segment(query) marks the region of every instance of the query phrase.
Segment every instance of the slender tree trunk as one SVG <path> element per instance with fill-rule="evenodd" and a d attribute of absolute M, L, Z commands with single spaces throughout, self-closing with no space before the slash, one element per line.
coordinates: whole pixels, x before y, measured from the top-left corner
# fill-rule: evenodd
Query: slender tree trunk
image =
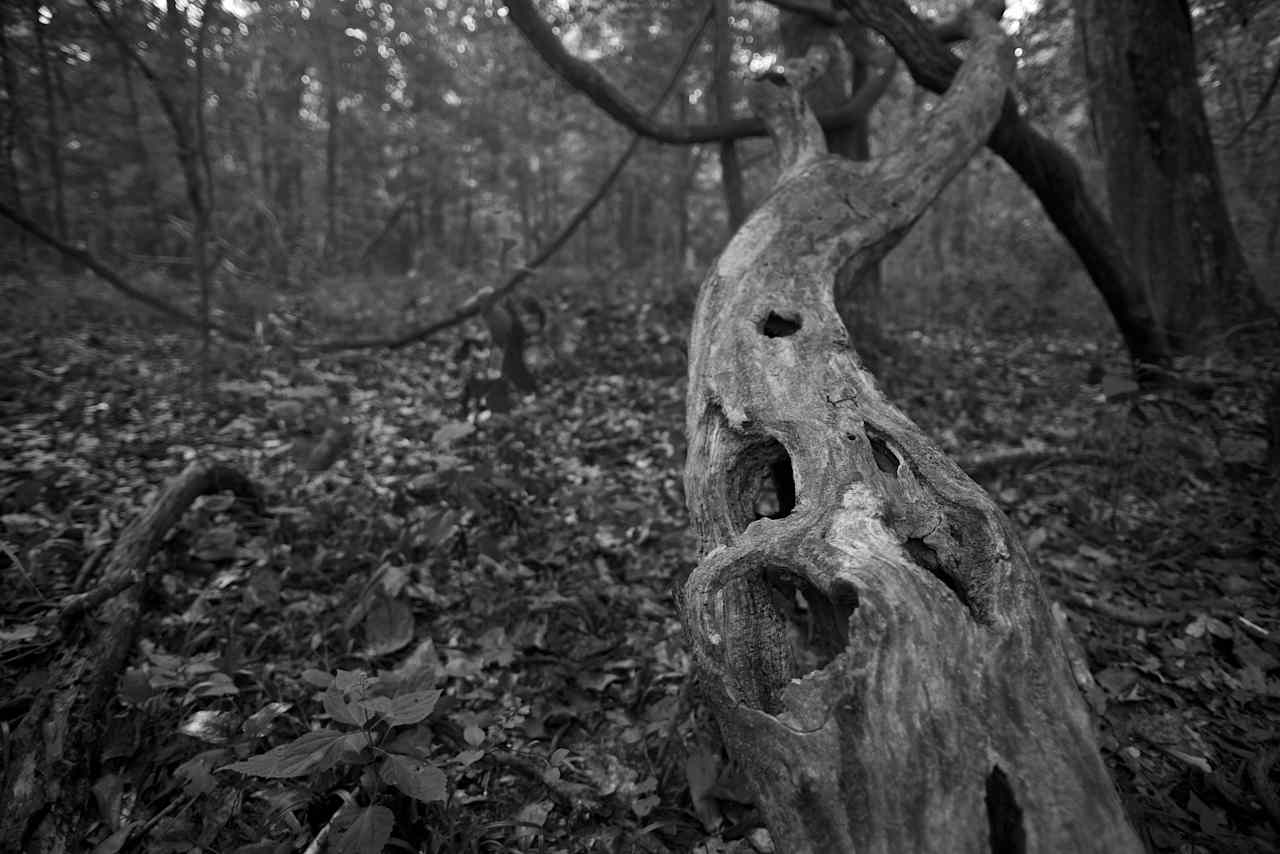
<path fill-rule="evenodd" d="M 133 149 L 130 153 L 132 164 L 137 168 L 137 178 L 133 187 L 129 188 L 130 195 L 144 198 L 151 213 L 151 224 L 141 233 L 132 228 L 126 229 L 126 235 L 131 245 L 136 247 L 146 254 L 155 254 L 158 247 L 157 229 L 164 219 L 157 190 L 159 182 L 156 178 L 142 123 L 142 112 L 135 85 L 131 60 L 125 50 L 117 44 L 117 53 L 121 82 L 128 105 L 130 127 L 133 133 Z"/>
<path fill-rule="evenodd" d="M 0 68 L 2 72 L 6 107 L 3 118 L 3 195 L 11 199 L 14 209 L 20 214 L 25 214 L 23 190 L 17 166 L 17 146 L 22 124 L 21 108 L 18 97 L 17 74 L 6 32 L 9 23 L 7 7 L 0 6 Z M 16 236 L 21 264 L 25 265 L 29 259 L 29 241 L 26 233 L 18 228 Z"/>
<path fill-rule="evenodd" d="M 678 149 L 676 181 L 676 267 L 682 269 L 690 248 L 689 199 L 692 188 L 692 178 L 693 152 L 691 147 L 683 146 Z M 683 88 L 676 94 L 677 120 L 682 126 L 688 123 L 689 92 Z"/>
<path fill-rule="evenodd" d="M 729 0 L 714 0 L 713 51 L 713 83 L 715 118 L 721 122 L 728 122 L 732 117 L 732 36 Z M 725 194 L 729 233 L 733 234 L 746 218 L 746 209 L 741 166 L 735 143 L 730 139 L 719 144 L 719 150 L 723 190 Z"/>
<path fill-rule="evenodd" d="M 325 224 L 324 257 L 331 262 L 337 251 L 338 231 L 337 218 L 339 135 L 339 101 L 337 64 L 333 53 L 331 17 L 334 10 L 328 1 L 317 5 L 316 22 L 322 47 L 325 76 L 325 109 L 327 126 L 325 143 Z"/>
<path fill-rule="evenodd" d="M 1096 134 L 1105 163 L 1111 218 L 1142 288 L 1171 344 L 1181 351 L 1195 350 L 1211 335 L 1270 314 L 1243 257 L 1222 192 L 1221 181 L 1198 82 L 1190 15 L 1186 0 L 1075 0 L 1076 17 L 1083 42 Z"/>
<path fill-rule="evenodd" d="M 474 223 L 473 198 L 474 192 L 470 166 L 468 165 L 466 187 L 464 194 L 462 225 L 456 262 L 458 266 L 465 269 L 471 266 L 474 237 Z"/>
<path fill-rule="evenodd" d="M 431 197 L 427 215 L 427 235 L 439 255 L 444 256 L 446 249 L 446 232 L 445 197 L 439 173 L 435 171 L 433 166 L 433 177 L 430 191 Z"/>
<path fill-rule="evenodd" d="M 284 57 L 279 63 L 280 83 L 273 95 L 273 144 L 271 172 L 273 176 L 272 198 L 275 216 L 281 225 L 283 257 L 279 259 L 282 283 L 292 286 L 295 272 L 294 265 L 304 223 L 302 174 L 303 166 L 301 141 L 303 136 L 300 124 L 305 85 L 302 80 L 307 67 L 307 63 Z"/>
<path fill-rule="evenodd" d="M 204 83 L 205 54 L 210 26 L 218 11 L 219 0 L 205 0 L 194 50 L 195 71 L 192 94 L 193 150 L 186 156 L 181 155 L 194 220 L 193 259 L 198 284 L 202 325 L 201 348 L 201 392 L 206 403 L 211 402 L 210 393 L 212 346 L 212 273 L 208 257 L 208 249 L 212 204 L 211 169 L 204 113 L 205 90 Z M 178 144 L 183 147 L 183 140 L 179 137 Z"/>
<path fill-rule="evenodd" d="M 46 113 L 47 131 L 46 155 L 49 164 L 52 193 L 53 221 L 55 235 L 62 240 L 68 240 L 68 227 L 65 196 L 65 183 L 61 118 L 55 93 L 54 77 L 49 59 L 46 35 L 47 23 L 42 19 L 45 12 L 53 13 L 36 0 L 30 2 L 31 24 L 35 35 L 37 58 Z"/>

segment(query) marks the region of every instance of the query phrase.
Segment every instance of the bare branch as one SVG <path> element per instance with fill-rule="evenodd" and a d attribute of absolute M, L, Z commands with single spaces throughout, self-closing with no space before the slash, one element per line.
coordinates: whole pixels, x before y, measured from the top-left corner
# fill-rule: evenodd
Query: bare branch
<path fill-rule="evenodd" d="M 1067 150 L 1035 129 L 1022 115 L 1012 91 L 1004 99 L 1002 115 L 987 140 L 988 147 L 1006 161 L 1036 195 L 1050 219 L 1074 249 L 1109 307 L 1132 356 L 1141 363 L 1161 364 L 1169 358 L 1168 344 L 1141 297 L 1132 271 L 1106 216 L 1090 197 L 1079 165 Z M 904 61 L 916 83 L 938 94 L 947 90 L 962 62 L 925 22 L 921 21 L 902 0 L 839 0 L 856 22 L 880 32 Z M 993 3 L 982 11 L 994 12 L 1002 8 L 1003 4 Z"/>
<path fill-rule="evenodd" d="M 643 137 L 664 143 L 682 145 L 723 141 L 765 136 L 767 131 L 759 118 L 740 118 L 717 124 L 682 125 L 659 121 L 655 114 L 645 114 L 592 65 L 572 55 L 541 16 L 531 0 L 505 0 L 509 18 L 543 60 L 568 83 L 588 97 L 594 104 L 617 121 Z M 842 106 L 819 114 L 818 118 L 824 129 L 833 130 L 850 126 L 867 114 L 887 88 L 892 72 L 890 68 L 871 81 Z"/>
<path fill-rule="evenodd" d="M 8 219 L 35 237 L 86 268 L 125 295 L 182 324 L 197 329 L 203 329 L 203 323 L 200 319 L 165 301 L 131 285 L 117 272 L 86 251 L 60 240 L 33 221 L 4 202 L 0 200 L 0 215 Z M 248 334 L 210 321 L 209 328 L 230 340 L 244 343 L 253 340 Z"/>
<path fill-rule="evenodd" d="M 821 24 L 832 27 L 838 27 L 853 23 L 853 19 L 847 11 L 834 9 L 827 5 L 824 0 L 761 0 L 781 10 L 809 16 Z M 965 17 L 968 10 L 961 10 L 950 17 L 931 23 L 930 26 L 934 33 L 942 42 L 949 43 L 965 40 L 968 36 L 966 32 Z M 986 13 L 998 21 L 1003 15 L 1006 4 L 1001 0 L 978 0 L 973 5 L 974 9 Z"/>
<path fill-rule="evenodd" d="M 763 0 L 767 4 L 780 10 L 800 14 L 807 15 L 822 24 L 834 27 L 850 22 L 851 18 L 847 12 L 839 11 L 832 8 L 823 0 Z"/>
<path fill-rule="evenodd" d="M 1243 122 L 1232 139 L 1226 145 L 1233 146 L 1239 142 L 1254 122 L 1262 116 L 1280 84 L 1280 61 L 1278 61 L 1272 73 L 1270 80 L 1253 113 L 1247 120 Z"/>

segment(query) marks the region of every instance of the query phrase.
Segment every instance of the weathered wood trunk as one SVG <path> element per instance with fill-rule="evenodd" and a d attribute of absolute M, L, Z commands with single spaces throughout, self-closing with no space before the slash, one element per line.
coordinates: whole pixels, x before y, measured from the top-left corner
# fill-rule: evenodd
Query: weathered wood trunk
<path fill-rule="evenodd" d="M 703 558 L 682 590 L 682 610 L 704 693 L 720 724 L 727 749 L 749 777 L 779 852 L 903 852 L 1140 851 L 1099 754 L 1087 709 L 1074 683 L 1059 631 L 1018 538 L 990 498 L 884 397 L 861 363 L 833 304 L 832 286 L 842 265 L 872 265 L 894 244 L 983 141 L 999 116 L 1013 62 L 1007 44 L 990 20 L 970 19 L 980 36 L 946 98 L 921 128 L 914 148 L 865 164 L 826 155 L 820 129 L 791 86 L 759 83 L 755 105 L 771 126 L 784 168 L 775 191 L 738 232 L 702 285 L 691 342 L 686 491 Z M 777 506 L 767 519 L 756 511 L 770 491 Z"/>

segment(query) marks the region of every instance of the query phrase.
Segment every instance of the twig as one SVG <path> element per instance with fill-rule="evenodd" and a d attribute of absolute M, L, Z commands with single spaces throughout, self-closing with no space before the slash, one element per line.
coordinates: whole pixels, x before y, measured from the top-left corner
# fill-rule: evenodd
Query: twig
<path fill-rule="evenodd" d="M 47 598 L 45 593 L 41 590 L 31 573 L 25 566 L 21 560 L 19 555 L 13 550 L 7 542 L 0 541 L 0 551 L 3 551 L 17 569 L 22 577 L 33 589 L 38 596 L 43 599 Z"/>
<path fill-rule="evenodd" d="M 1066 594 L 1066 602 L 1085 608 L 1117 622 L 1144 628 L 1154 628 L 1167 624 L 1177 622 L 1183 618 L 1181 614 L 1150 609 L 1130 610 L 1076 591 L 1071 591 Z"/>

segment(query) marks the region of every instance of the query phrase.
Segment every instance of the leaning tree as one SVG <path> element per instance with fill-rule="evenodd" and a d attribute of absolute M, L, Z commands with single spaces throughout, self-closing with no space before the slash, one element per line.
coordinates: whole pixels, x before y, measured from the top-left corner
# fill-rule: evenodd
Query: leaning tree
<path fill-rule="evenodd" d="M 1007 89 L 997 119 L 984 143 L 1006 162 L 1036 196 L 1051 221 L 1075 251 L 1108 308 L 1135 363 L 1163 365 L 1172 353 L 1109 221 L 1088 193 L 1082 170 L 1069 152 L 1027 122 L 1012 91 Z M 648 139 L 678 145 L 721 141 L 765 134 L 760 120 L 734 119 L 710 125 L 684 125 L 646 115 L 592 65 L 570 53 L 538 11 L 534 0 L 504 0 L 509 18 L 550 68 L 614 119 Z M 956 22 L 929 25 L 915 15 L 905 0 L 765 0 L 774 6 L 809 15 L 826 26 L 843 27 L 851 23 L 877 31 L 892 46 L 917 84 L 936 93 L 946 90 L 960 65 L 960 58 L 945 43 L 955 39 Z M 828 132 L 860 123 L 889 83 L 890 73 L 884 72 L 867 80 L 844 104 L 820 112 L 817 119 Z M 999 0 L 980 0 L 977 5 L 1002 12 L 1004 3 Z"/>
<path fill-rule="evenodd" d="M 686 490 L 702 558 L 681 590 L 681 608 L 702 687 L 732 757 L 742 765 L 780 852 L 1124 852 L 1141 851 L 1104 766 L 1059 628 L 1016 534 L 990 498 L 884 397 L 862 364 L 834 305 L 833 284 L 844 265 L 867 267 L 886 254 L 989 135 L 1005 108 L 1013 57 L 997 25 L 975 13 L 967 21 L 974 43 L 941 104 L 920 126 L 910 148 L 864 164 L 827 154 L 821 128 L 792 84 L 819 63 L 807 60 L 756 84 L 752 100 L 775 140 L 782 166 L 777 186 L 726 247 L 701 286 L 690 346 Z M 781 496 L 778 514 L 758 518 L 755 503 L 767 487 Z"/>

